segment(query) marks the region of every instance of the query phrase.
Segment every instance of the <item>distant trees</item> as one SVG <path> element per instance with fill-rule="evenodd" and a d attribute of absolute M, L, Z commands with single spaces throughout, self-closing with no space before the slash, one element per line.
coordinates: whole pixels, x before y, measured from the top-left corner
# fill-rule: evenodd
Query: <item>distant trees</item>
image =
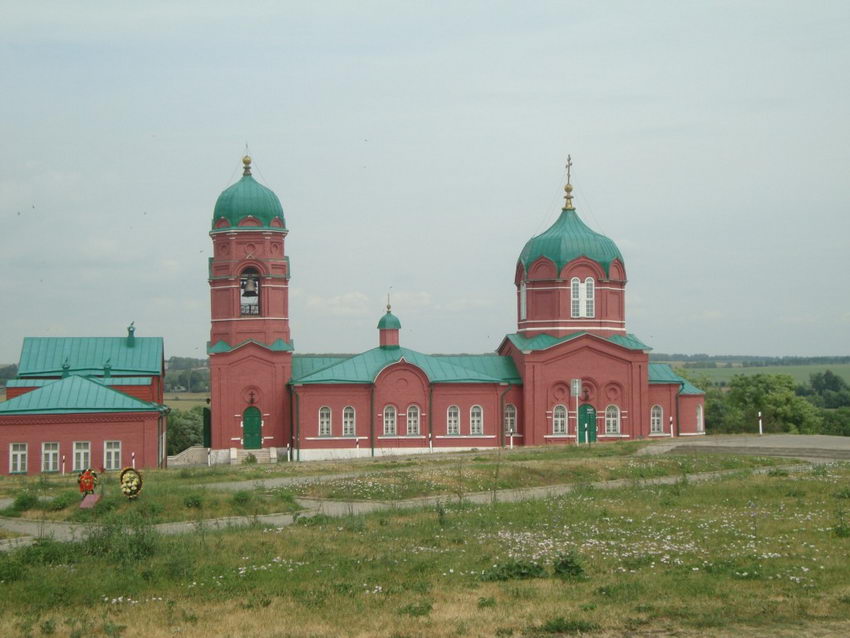
<path fill-rule="evenodd" d="M 167 445 L 167 455 L 174 455 L 194 445 L 201 445 L 203 441 L 203 406 L 195 406 L 187 410 L 172 409 L 168 416 Z"/>
<path fill-rule="evenodd" d="M 10 365 L 0 366 L 0 386 L 5 386 L 7 380 L 17 377 L 18 367 L 15 363 Z"/>
<path fill-rule="evenodd" d="M 828 370 L 812 374 L 808 383 L 795 385 L 792 376 L 769 374 L 736 375 L 726 384 L 714 383 L 706 376 L 689 369 L 677 371 L 706 392 L 706 429 L 710 432 L 756 432 L 758 425 L 758 415 L 761 411 L 764 432 L 816 433 L 850 436 L 850 385 L 841 377 Z"/>
<path fill-rule="evenodd" d="M 165 377 L 165 390 L 169 392 L 177 391 L 198 392 L 209 392 L 209 377 L 208 360 L 188 357 L 172 357 L 167 360 L 167 369 Z"/>

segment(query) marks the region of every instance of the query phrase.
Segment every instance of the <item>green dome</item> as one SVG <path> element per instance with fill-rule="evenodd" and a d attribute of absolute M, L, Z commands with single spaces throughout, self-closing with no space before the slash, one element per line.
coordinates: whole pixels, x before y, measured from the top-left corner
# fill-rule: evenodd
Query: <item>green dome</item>
<path fill-rule="evenodd" d="M 213 218 L 213 231 L 220 227 L 220 220 L 224 219 L 228 222 L 230 227 L 236 227 L 245 217 L 252 216 L 258 220 L 262 227 L 285 229 L 285 222 L 283 210 L 280 201 L 273 191 L 255 181 L 251 175 L 247 173 L 239 181 L 222 192 L 216 201 Z"/>
<path fill-rule="evenodd" d="M 397 330 L 401 329 L 401 324 L 399 319 L 389 311 L 388 309 L 386 313 L 379 321 L 378 326 L 377 326 L 379 330 Z"/>
<path fill-rule="evenodd" d="M 573 208 L 563 209 L 561 214 L 554 224 L 544 232 L 530 239 L 522 250 L 519 260 L 526 269 L 540 257 L 546 257 L 555 263 L 558 273 L 570 261 L 583 256 L 589 258 L 602 266 L 607 277 L 610 265 L 616 259 L 623 263 L 622 255 L 614 242 L 609 238 L 592 230 L 582 222 Z"/>

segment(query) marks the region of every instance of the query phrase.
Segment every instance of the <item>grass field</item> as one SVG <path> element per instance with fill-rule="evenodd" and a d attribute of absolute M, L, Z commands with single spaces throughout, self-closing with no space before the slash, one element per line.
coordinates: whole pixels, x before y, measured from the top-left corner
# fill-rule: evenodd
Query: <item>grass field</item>
<path fill-rule="evenodd" d="M 176 393 L 170 392 L 165 392 L 163 398 L 165 405 L 173 409 L 187 410 L 197 406 L 207 406 L 206 400 L 209 396 L 209 392 L 199 393 L 180 392 Z"/>
<path fill-rule="evenodd" d="M 818 364 L 816 365 L 745 367 L 701 368 L 692 368 L 684 370 L 689 374 L 707 377 L 713 381 L 730 381 L 733 376 L 739 374 L 747 375 L 758 374 L 783 374 L 792 376 L 797 383 L 808 382 L 811 374 L 830 370 L 850 384 L 850 364 Z M 681 362 L 670 362 L 675 367 L 681 366 Z"/>
<path fill-rule="evenodd" d="M 415 511 L 387 511 L 364 516 L 306 519 L 292 527 L 215 532 L 199 529 L 194 535 L 170 538 L 157 535 L 140 519 L 126 528 L 106 526 L 85 542 L 70 544 L 47 542 L 0 557 L 0 636 L 241 636 L 536 636 L 577 634 L 679 636 L 753 636 L 846 635 L 850 629 L 850 573 L 845 565 L 850 547 L 848 464 L 815 467 L 798 475 L 777 469 L 766 475 L 739 474 L 711 482 L 604 490 L 583 489 L 566 496 L 547 500 L 460 507 L 449 505 Z"/>

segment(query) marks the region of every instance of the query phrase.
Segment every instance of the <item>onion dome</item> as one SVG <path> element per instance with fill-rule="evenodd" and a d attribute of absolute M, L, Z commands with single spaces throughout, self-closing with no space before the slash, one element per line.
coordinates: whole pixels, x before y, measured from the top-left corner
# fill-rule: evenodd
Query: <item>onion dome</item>
<path fill-rule="evenodd" d="M 554 263 L 559 273 L 567 263 L 581 257 L 585 257 L 599 264 L 608 276 L 610 264 L 616 259 L 623 263 L 622 255 L 613 240 L 606 236 L 592 230 L 580 219 L 575 210 L 572 199 L 572 186 L 569 181 L 569 170 L 572 162 L 568 160 L 568 181 L 565 187 L 565 204 L 559 217 L 552 226 L 542 233 L 530 239 L 523 248 L 519 260 L 526 270 L 540 257 L 546 257 Z"/>
<path fill-rule="evenodd" d="M 396 316 L 391 313 L 390 307 L 388 304 L 386 313 L 381 318 L 378 323 L 377 328 L 380 330 L 401 330 L 401 325 L 400 320 Z"/>
<path fill-rule="evenodd" d="M 251 157 L 246 155 L 243 159 L 243 177 L 220 194 L 215 205 L 212 224 L 213 230 L 222 230 L 240 226 L 254 228 L 259 227 L 285 230 L 285 219 L 280 201 L 274 192 L 256 181 L 251 174 Z"/>

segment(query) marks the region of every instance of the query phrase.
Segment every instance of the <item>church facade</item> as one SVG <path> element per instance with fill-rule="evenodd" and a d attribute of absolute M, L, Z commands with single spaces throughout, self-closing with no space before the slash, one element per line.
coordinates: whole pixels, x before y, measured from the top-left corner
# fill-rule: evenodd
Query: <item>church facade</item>
<path fill-rule="evenodd" d="M 211 447 L 235 460 L 240 450 L 267 450 L 299 460 L 455 450 L 516 445 L 582 444 L 598 441 L 703 435 L 704 394 L 663 364 L 649 363 L 649 347 L 625 329 L 625 261 L 613 240 L 590 229 L 576 213 L 568 177 L 564 207 L 554 225 L 525 244 L 515 268 L 517 331 L 507 334 L 492 355 L 428 355 L 402 346 L 401 323 L 389 306 L 378 322 L 377 347 L 348 357 L 295 354 L 290 332 L 288 295 L 290 268 L 284 245 L 288 233 L 279 197 L 252 177 L 250 157 L 244 157 L 243 178 L 220 194 L 214 209 L 211 232 L 213 255 L 209 262 L 210 295 Z"/>

